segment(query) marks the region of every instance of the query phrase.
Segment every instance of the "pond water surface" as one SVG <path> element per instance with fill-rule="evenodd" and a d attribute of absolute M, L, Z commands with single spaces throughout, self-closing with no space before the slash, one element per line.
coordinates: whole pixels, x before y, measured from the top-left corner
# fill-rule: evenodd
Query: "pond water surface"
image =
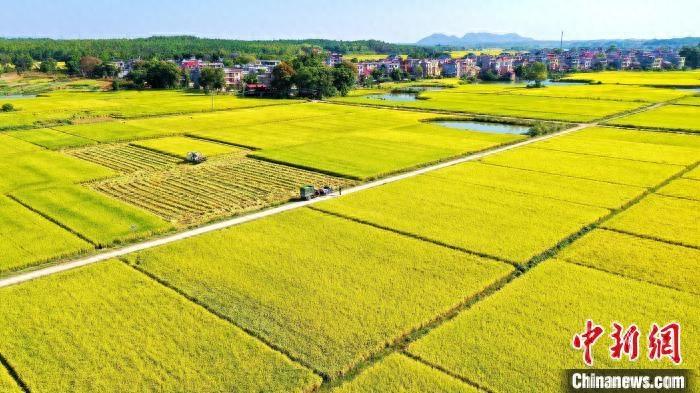
<path fill-rule="evenodd" d="M 471 121 L 438 121 L 433 123 L 444 127 L 456 129 L 478 131 L 483 132 L 505 134 L 523 134 L 528 132 L 530 128 L 529 126 L 514 125 L 510 124 L 494 123 Z"/>

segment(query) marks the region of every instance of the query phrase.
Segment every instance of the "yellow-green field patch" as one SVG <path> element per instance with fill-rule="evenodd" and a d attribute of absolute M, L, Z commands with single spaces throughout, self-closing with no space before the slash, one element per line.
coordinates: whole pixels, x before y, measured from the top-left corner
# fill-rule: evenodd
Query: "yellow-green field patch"
<path fill-rule="evenodd" d="M 690 165 L 700 160 L 700 138 L 694 135 L 675 134 L 664 132 L 639 131 L 600 127 L 594 127 L 536 143 L 532 147 L 616 158 L 680 165 Z"/>
<path fill-rule="evenodd" d="M 560 241 L 609 213 L 608 209 L 565 202 L 538 196 L 519 193 L 461 182 L 459 172 L 440 177 L 423 175 L 396 182 L 315 205 L 320 209 L 402 232 L 426 238 L 433 241 L 508 260 L 514 263 L 523 263 L 554 246 Z"/>
<path fill-rule="evenodd" d="M 682 178 L 673 181 L 657 191 L 658 194 L 696 200 L 700 202 L 700 181 L 692 179 L 686 179 Z"/>
<path fill-rule="evenodd" d="M 596 156 L 559 151 L 539 149 L 535 147 L 523 147 L 487 157 L 481 161 L 491 164 L 587 179 L 639 187 L 652 187 L 681 171 L 684 167 L 672 165 Z"/>
<path fill-rule="evenodd" d="M 304 208 L 233 228 L 212 233 L 143 252 L 128 258 L 136 267 L 147 271 L 227 317 L 236 323 L 327 375 L 338 375 L 382 348 L 452 309 L 510 273 L 514 268 L 505 264 L 484 259 Z"/>
<path fill-rule="evenodd" d="M 16 202 L 4 196 L 0 196 L 0 254 L 0 273 L 23 268 L 53 259 L 78 253 L 94 248 L 88 243 Z"/>
<path fill-rule="evenodd" d="M 634 206 L 616 216 L 603 225 L 607 228 L 615 229 L 665 241 L 696 247 L 700 247 L 700 202 L 672 197 L 656 195 L 650 195 Z"/>
<path fill-rule="evenodd" d="M 7 393 L 22 393 L 22 391 L 15 381 L 12 378 L 9 374 L 4 368 L 0 367 L 0 392 Z"/>
<path fill-rule="evenodd" d="M 145 390 L 204 392 L 244 392 L 261 391 L 302 393 L 320 384 L 320 378 L 231 325 L 177 294 L 118 261 L 110 261 L 0 290 L 0 352 L 12 361 L 12 365 L 33 392 L 141 392 Z"/>
<path fill-rule="evenodd" d="M 683 177 L 686 178 L 697 180 L 700 180 L 700 166 L 684 174 Z"/>
<path fill-rule="evenodd" d="M 679 130 L 683 130 L 700 132 L 700 106 L 680 105 L 666 105 L 661 107 L 619 118 L 610 122 L 610 124 L 639 127 Z"/>
<path fill-rule="evenodd" d="M 638 85 L 657 86 L 682 86 L 691 87 L 700 86 L 700 71 L 696 70 L 692 71 L 668 71 L 660 72 L 638 71 L 608 71 L 596 72 L 576 73 L 566 76 L 563 80 L 584 80 L 600 82 L 608 84 Z"/>
<path fill-rule="evenodd" d="M 46 128 L 41 129 L 37 129 L 17 131 L 8 132 L 8 135 L 52 150 L 56 150 L 71 147 L 78 147 L 97 143 L 96 141 Z"/>
<path fill-rule="evenodd" d="M 208 157 L 237 152 L 240 153 L 245 152 L 245 150 L 233 146 L 187 137 L 176 136 L 156 139 L 143 140 L 131 143 L 134 145 L 167 154 L 179 157 L 184 159 L 189 152 L 198 152 L 203 154 Z"/>
<path fill-rule="evenodd" d="M 61 184 L 81 182 L 100 179 L 116 175 L 110 169 L 55 152 L 47 151 L 39 151 L 21 155 L 21 159 L 13 157 L 0 157 L 0 179 L 0 192 L 5 193 L 27 187 L 33 187 L 51 184 Z"/>
<path fill-rule="evenodd" d="M 370 393 L 391 392 L 414 393 L 476 393 L 478 390 L 457 379 L 401 354 L 392 354 L 363 372 L 353 380 L 333 390 L 333 393 Z"/>
<path fill-rule="evenodd" d="M 114 142 L 153 138 L 168 135 L 177 134 L 178 132 L 170 130 L 151 129 L 139 126 L 132 122 L 122 121 L 108 121 L 101 122 L 55 127 L 56 130 L 76 136 L 102 142 Z"/>
<path fill-rule="evenodd" d="M 560 261 L 551 260 L 543 263 L 497 292 L 436 329 L 409 347 L 411 353 L 493 391 L 506 393 L 533 392 L 561 392 L 563 369 L 584 368 L 583 352 L 572 348 L 572 337 L 585 329 L 586 320 L 590 319 L 607 330 L 593 349 L 594 367 L 599 368 L 676 368 L 668 359 L 652 362 L 647 359 L 644 339 L 652 322 L 662 325 L 676 321 L 682 326 L 682 368 L 691 369 L 696 376 L 700 361 L 700 341 L 693 339 L 700 331 L 700 304 L 695 295 L 629 279 Z M 633 322 L 644 332 L 640 338 L 640 358 L 637 362 L 612 360 L 608 351 L 612 343 L 609 337 L 612 322 L 619 322 L 626 328 Z"/>
<path fill-rule="evenodd" d="M 33 152 L 34 151 L 40 150 L 40 147 L 30 143 L 17 139 L 5 134 L 0 134 L 0 146 L 2 146 L 4 155 Z"/>
<path fill-rule="evenodd" d="M 150 236 L 167 230 L 171 228 L 170 224 L 152 214 L 101 194 L 90 189 L 74 185 L 23 190 L 11 194 L 24 204 L 88 239 L 98 246 L 106 246 Z"/>
<path fill-rule="evenodd" d="M 546 197 L 559 200 L 614 209 L 619 207 L 628 201 L 643 193 L 644 189 L 640 187 L 628 186 L 533 171 L 474 162 L 470 162 L 431 172 L 425 176 L 433 176 L 451 181 L 490 187 Z"/>
<path fill-rule="evenodd" d="M 602 229 L 595 229 L 565 248 L 557 257 L 562 260 L 596 268 L 624 276 L 662 285 L 693 293 L 700 294 L 700 277 L 697 273 L 700 269 L 700 250 L 679 246 L 626 234 Z"/>

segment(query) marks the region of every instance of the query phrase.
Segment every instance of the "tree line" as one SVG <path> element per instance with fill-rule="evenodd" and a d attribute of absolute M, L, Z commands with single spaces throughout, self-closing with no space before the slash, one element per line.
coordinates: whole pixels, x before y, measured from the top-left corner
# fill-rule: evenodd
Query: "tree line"
<path fill-rule="evenodd" d="M 436 50 L 413 45 L 393 44 L 375 40 L 342 41 L 318 39 L 302 40 L 285 40 L 251 41 L 202 38 L 190 36 L 156 36 L 147 38 L 121 39 L 68 39 L 64 40 L 25 38 L 0 38 L 0 53 L 13 57 L 20 55 L 27 55 L 38 61 L 53 59 L 65 62 L 87 56 L 95 57 L 105 61 L 116 59 L 176 59 L 195 57 L 202 59 L 218 59 L 233 58 L 243 55 L 251 55 L 259 59 L 292 59 L 302 47 L 310 45 L 319 47 L 325 50 L 344 54 L 365 52 L 386 54 L 397 53 L 407 53 L 417 57 L 430 56 Z"/>

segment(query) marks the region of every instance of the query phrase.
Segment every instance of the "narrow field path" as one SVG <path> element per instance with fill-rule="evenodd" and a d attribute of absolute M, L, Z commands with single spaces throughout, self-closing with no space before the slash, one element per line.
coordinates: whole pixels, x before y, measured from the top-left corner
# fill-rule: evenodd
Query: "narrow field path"
<path fill-rule="evenodd" d="M 47 276 L 140 251 L 160 246 L 181 240 L 245 223 L 284 212 L 300 208 L 342 196 L 336 192 L 330 195 L 313 199 L 309 201 L 290 202 L 280 206 L 240 216 L 211 224 L 165 236 L 135 243 L 123 247 L 106 250 L 89 256 L 67 261 L 54 265 L 0 279 L 0 288 Z M 495 154 L 559 136 L 597 125 L 597 123 L 583 123 L 574 127 L 561 131 L 529 139 L 519 142 L 432 165 L 358 185 L 354 187 L 343 189 L 343 195 L 365 190 L 462 163 L 473 161 Z"/>

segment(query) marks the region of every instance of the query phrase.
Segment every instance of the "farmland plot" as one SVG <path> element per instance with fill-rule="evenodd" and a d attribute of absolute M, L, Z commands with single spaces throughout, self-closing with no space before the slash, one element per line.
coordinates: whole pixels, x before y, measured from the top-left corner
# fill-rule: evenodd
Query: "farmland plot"
<path fill-rule="evenodd" d="M 0 249 L 0 273 L 20 269 L 41 263 L 49 260 L 82 252 L 93 248 L 90 244 L 5 196 L 0 196 Z"/>
<path fill-rule="evenodd" d="M 27 142 L 20 140 L 14 138 L 5 134 L 0 134 L 0 144 L 3 148 L 3 155 L 25 153 L 41 150 L 39 147 Z"/>
<path fill-rule="evenodd" d="M 527 88 L 523 86 L 510 89 L 506 91 L 509 94 L 515 94 L 533 96 L 571 98 L 612 100 L 638 102 L 661 102 L 685 97 L 693 94 L 693 91 L 685 91 L 677 89 L 669 89 L 649 87 L 625 85 L 604 85 L 593 85 L 547 86 L 546 88 L 534 89 Z"/>
<path fill-rule="evenodd" d="M 700 160 L 700 139 L 694 135 L 674 134 L 664 132 L 636 131 L 599 127 L 585 129 L 560 137 L 539 142 L 530 146 L 538 148 L 609 157 L 678 165 L 690 165 Z"/>
<path fill-rule="evenodd" d="M 607 273 L 551 259 L 543 263 L 497 292 L 433 331 L 409 347 L 411 353 L 494 391 L 506 393 L 530 391 L 543 392 L 561 392 L 562 370 L 583 367 L 582 352 L 571 348 L 572 337 L 584 329 L 587 318 L 603 326 L 607 334 L 592 348 L 595 368 L 671 368 L 676 366 L 667 360 L 653 362 L 648 360 L 640 337 L 640 358 L 637 362 L 612 360 L 609 354 L 611 323 L 617 321 L 626 327 L 635 322 L 646 335 L 651 323 L 665 324 L 674 321 L 680 322 L 683 330 L 683 368 L 692 369 L 696 376 L 700 361 L 700 341 L 691 338 L 700 333 L 700 307 L 696 295 L 624 278 Z"/>
<path fill-rule="evenodd" d="M 101 122 L 55 127 L 56 130 L 82 138 L 103 142 L 116 142 L 152 138 L 168 135 L 177 134 L 175 130 L 165 130 L 145 128 L 132 122 L 120 121 L 106 121 Z"/>
<path fill-rule="evenodd" d="M 657 191 L 658 194 L 663 195 L 696 200 L 700 202 L 700 181 L 692 179 L 685 179 L 681 178 L 673 181 Z"/>
<path fill-rule="evenodd" d="M 155 171 L 167 169 L 173 167 L 182 162 L 181 159 L 128 144 L 112 144 L 108 145 L 101 145 L 67 151 L 67 154 L 110 168 L 124 174 L 129 174 L 140 171 Z"/>
<path fill-rule="evenodd" d="M 700 180 L 700 166 L 684 174 L 683 177 L 685 178 L 697 180 Z"/>
<path fill-rule="evenodd" d="M 152 212 L 176 224 L 185 226 L 205 222 L 217 218 L 230 216 L 284 202 L 298 196 L 300 186 L 308 184 L 318 187 L 328 185 L 334 188 L 349 184 L 347 180 L 285 166 L 247 158 L 224 158 L 195 166 L 184 166 L 161 172 L 146 173 L 99 182 L 91 185 L 95 189 Z"/>
<path fill-rule="evenodd" d="M 131 143 L 134 145 L 184 159 L 189 152 L 198 152 L 203 154 L 207 157 L 212 157 L 225 154 L 236 153 L 243 156 L 248 150 L 237 148 L 232 146 L 219 143 L 210 142 L 199 139 L 184 137 L 167 137 L 163 138 L 144 140 Z"/>
<path fill-rule="evenodd" d="M 81 186 L 69 185 L 19 191 L 11 194 L 24 204 L 86 238 L 99 247 L 120 243 L 153 235 L 167 230 L 171 228 L 169 224 L 156 216 Z"/>
<path fill-rule="evenodd" d="M 665 196 L 651 195 L 644 199 L 638 204 L 616 216 L 603 225 L 607 228 L 620 230 L 664 241 L 686 245 L 696 248 L 700 248 L 700 208 L 700 202 L 696 201 Z"/>
<path fill-rule="evenodd" d="M 572 98 L 527 96 L 518 94 L 476 93 L 472 91 L 470 86 L 461 86 L 457 88 L 421 93 L 421 99 L 414 101 L 397 101 L 370 99 L 365 96 L 337 98 L 333 101 L 370 105 L 411 108 L 442 111 L 516 117 L 536 119 L 569 121 L 578 122 L 590 121 L 637 108 L 644 104 L 639 103 L 609 100 L 592 100 Z M 508 92 L 505 86 L 501 92 Z"/>
<path fill-rule="evenodd" d="M 132 118 L 146 116 L 207 112 L 211 110 L 211 97 L 205 94 L 189 93 L 178 91 L 131 91 L 105 92 L 79 92 L 57 91 L 37 98 L 17 101 L 16 111 L 0 113 L 0 129 L 23 128 L 42 126 L 51 126 L 76 121 L 90 120 L 96 118 Z M 228 95 L 215 98 L 215 110 L 247 108 L 295 103 L 290 100 L 273 100 L 249 98 L 240 98 Z"/>
<path fill-rule="evenodd" d="M 7 134 L 18 139 L 52 150 L 57 150 L 70 147 L 78 147 L 97 143 L 96 141 L 46 128 L 38 129 L 7 132 Z"/>
<path fill-rule="evenodd" d="M 470 162 L 452 166 L 438 171 L 434 171 L 426 175 L 460 183 L 471 184 L 550 198 L 563 201 L 602 207 L 612 209 L 621 207 L 625 203 L 643 193 L 645 189 L 638 187 L 626 186 L 591 180 L 505 167 L 475 162 Z"/>
<path fill-rule="evenodd" d="M 678 105 L 689 105 L 700 106 L 700 96 L 694 96 L 690 97 L 686 97 L 675 102 L 674 103 Z"/>
<path fill-rule="evenodd" d="M 447 312 L 508 274 L 514 269 L 510 266 L 307 209 L 293 211 L 142 252 L 129 258 L 130 262 L 163 280 L 269 342 L 328 376 L 339 375 L 380 349 Z"/>
<path fill-rule="evenodd" d="M 700 132 L 700 106 L 680 105 L 666 105 L 661 107 L 612 120 L 609 124 L 638 127 L 678 130 L 683 130 L 696 132 Z"/>
<path fill-rule="evenodd" d="M 688 86 L 686 87 L 700 86 L 700 72 L 696 70 L 694 71 L 677 71 L 659 72 L 637 71 L 610 71 L 581 73 L 568 75 L 564 80 L 581 80 L 598 81 L 608 84 L 635 85 L 660 86 Z"/>
<path fill-rule="evenodd" d="M 626 234 L 600 229 L 596 229 L 565 248 L 557 257 L 562 260 L 596 268 L 624 276 L 654 283 L 692 293 L 700 294 L 700 277 L 697 273 L 700 268 L 700 250 L 670 244 Z"/>
<path fill-rule="evenodd" d="M 321 379 L 240 330 L 120 262 L 110 261 L 0 290 L 0 352 L 12 360 L 13 365 L 33 392 L 140 392 L 148 390 L 194 392 L 245 392 L 260 391 L 301 393 L 319 385 Z"/>
<path fill-rule="evenodd" d="M 116 175 L 113 171 L 102 166 L 58 153 L 49 151 L 39 151 L 21 155 L 21 159 L 16 159 L 10 156 L 6 157 L 0 157 L 0 173 L 4 174 L 0 178 L 0 192 L 5 193 L 23 188 L 42 186 L 50 184 L 64 184 L 90 181 L 110 177 Z"/>
<path fill-rule="evenodd" d="M 508 260 L 513 263 L 524 263 L 555 245 L 560 241 L 609 213 L 608 209 L 559 201 L 548 198 L 497 189 L 461 182 L 458 172 L 445 176 L 419 176 L 315 205 L 320 209 L 395 230 L 429 239 L 436 242 Z"/>
<path fill-rule="evenodd" d="M 334 393 L 369 393 L 374 392 L 378 393 L 386 392 L 421 393 L 478 393 L 477 389 L 461 381 L 406 356 L 397 354 L 392 354 L 363 372 L 363 373 L 350 382 L 343 385 L 333 390 Z"/>
<path fill-rule="evenodd" d="M 682 166 L 646 162 L 615 158 L 540 149 L 536 148 L 537 144 L 533 144 L 532 147 L 523 147 L 484 158 L 482 162 L 490 164 L 574 177 L 637 187 L 651 187 L 656 185 L 676 174 L 682 170 Z"/>
<path fill-rule="evenodd" d="M 0 392 L 7 393 L 22 393 L 22 391 L 6 370 L 4 368 L 0 368 Z"/>

